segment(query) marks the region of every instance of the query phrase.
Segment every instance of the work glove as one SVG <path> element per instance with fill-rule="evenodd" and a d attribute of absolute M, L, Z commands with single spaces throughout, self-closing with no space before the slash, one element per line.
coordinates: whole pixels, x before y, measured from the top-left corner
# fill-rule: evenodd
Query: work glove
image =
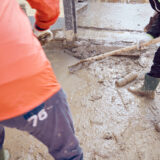
<path fill-rule="evenodd" d="M 144 29 L 146 32 L 147 33 L 151 35 L 155 38 L 159 37 L 160 35 L 160 13 L 156 13 L 152 16 L 154 17 L 151 17 L 149 23 Z"/>
<path fill-rule="evenodd" d="M 160 26 L 160 13 L 156 12 L 154 14 L 150 19 L 149 23 L 145 26 L 144 31 L 147 32 L 143 34 L 141 38 L 137 44 L 137 49 L 141 49 L 141 44 L 144 42 L 151 40 L 160 36 L 160 28 L 159 30 Z M 159 47 L 160 45 L 160 43 L 158 43 L 155 45 Z"/>
<path fill-rule="evenodd" d="M 153 39 L 154 39 L 150 34 L 144 33 L 143 33 L 140 38 L 141 39 L 137 40 L 137 49 L 139 50 L 143 49 L 141 47 L 142 43 L 149 41 Z"/>
<path fill-rule="evenodd" d="M 152 28 L 153 24 L 155 29 L 156 26 L 156 24 L 158 28 L 159 14 L 158 12 L 154 12 L 153 16 L 151 17 L 150 18 L 149 22 L 144 28 L 144 32 L 149 32 Z"/>
<path fill-rule="evenodd" d="M 49 42 L 53 39 L 53 34 L 50 29 L 44 30 L 39 30 L 35 28 L 34 27 L 33 31 L 35 35 L 38 39 L 40 42 L 42 46 Z"/>

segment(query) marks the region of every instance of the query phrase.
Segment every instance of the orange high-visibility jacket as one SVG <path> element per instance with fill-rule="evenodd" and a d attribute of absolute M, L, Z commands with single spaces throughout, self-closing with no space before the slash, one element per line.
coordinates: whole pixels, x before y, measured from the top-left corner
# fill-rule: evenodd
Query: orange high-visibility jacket
<path fill-rule="evenodd" d="M 47 29 L 54 23 L 55 23 L 59 15 L 59 0 L 27 0 L 31 6 L 33 8 L 37 10 L 36 15 L 36 25 L 41 28 L 43 29 Z"/>
<path fill-rule="evenodd" d="M 29 21 L 27 17 L 20 8 L 16 0 L 2 0 L 0 3 L 0 121 L 15 117 L 19 115 L 23 114 L 29 111 L 42 103 L 54 94 L 59 91 L 60 87 L 53 72 L 50 64 L 44 53 L 43 49 L 37 39 L 34 35 Z M 36 23 L 39 27 L 48 29 L 47 28 L 56 21 L 59 13 L 59 4 L 58 0 L 28 0 L 33 7 L 37 9 L 36 19 Z"/>

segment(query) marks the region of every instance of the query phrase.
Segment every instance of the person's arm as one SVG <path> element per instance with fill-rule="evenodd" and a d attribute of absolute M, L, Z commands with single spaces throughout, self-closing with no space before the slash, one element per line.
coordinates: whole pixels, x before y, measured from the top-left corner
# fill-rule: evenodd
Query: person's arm
<path fill-rule="evenodd" d="M 160 13 L 160 1 L 158 0 L 149 0 L 151 6 L 155 11 Z"/>
<path fill-rule="evenodd" d="M 38 29 L 39 31 L 43 30 L 46 30 L 50 28 L 51 25 L 55 23 L 58 17 L 60 12 L 59 5 L 59 0 L 27 0 L 29 4 L 30 4 L 32 8 L 36 9 L 36 14 L 35 19 L 36 17 L 35 28 Z"/>
<path fill-rule="evenodd" d="M 145 26 L 144 31 L 151 36 L 153 37 L 151 38 L 156 38 L 160 36 L 160 29 L 159 31 L 160 25 L 160 1 L 158 0 L 149 0 L 151 6 L 155 11 L 154 15 L 150 18 L 149 23 Z"/>

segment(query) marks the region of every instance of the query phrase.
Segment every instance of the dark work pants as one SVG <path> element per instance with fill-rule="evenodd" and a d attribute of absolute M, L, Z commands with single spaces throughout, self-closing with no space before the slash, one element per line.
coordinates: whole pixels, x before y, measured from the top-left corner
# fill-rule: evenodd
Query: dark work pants
<path fill-rule="evenodd" d="M 155 11 L 160 12 L 160 4 L 159 0 L 149 0 L 149 1 L 151 5 L 151 6 Z"/>
<path fill-rule="evenodd" d="M 0 148 L 1 150 L 4 140 L 4 136 L 5 136 L 3 127 L 5 126 L 13 128 L 16 128 L 20 130 L 26 131 L 35 137 L 48 147 L 49 153 L 57 160 L 83 160 L 83 154 L 78 141 L 74 133 L 74 130 L 71 116 L 69 108 L 63 90 L 60 90 L 59 92 L 54 95 L 45 102 L 31 111 L 21 116 L 4 121 L 0 122 Z"/>
<path fill-rule="evenodd" d="M 160 11 L 160 4 L 159 0 L 149 0 L 150 3 L 152 8 L 157 12 L 159 13 L 157 14 L 155 19 L 154 20 L 154 21 L 150 27 L 150 28 L 147 33 L 151 35 L 155 38 L 159 37 L 160 35 L 160 13 L 159 15 Z M 157 51 L 155 53 L 153 61 L 153 64 L 149 73 L 147 74 L 149 75 L 156 78 L 160 78 L 160 46 Z"/>
<path fill-rule="evenodd" d="M 152 37 L 156 38 L 160 36 L 160 4 L 159 0 L 149 0 L 152 8 L 157 12 L 157 14 L 150 18 L 150 21 L 148 25 L 146 26 L 148 26 L 147 33 L 151 35 L 152 35 Z"/>
<path fill-rule="evenodd" d="M 160 78 L 160 46 L 157 51 L 155 53 L 153 61 L 153 66 L 152 64 L 151 69 L 150 72 L 147 74 L 149 75 L 156 78 Z"/>

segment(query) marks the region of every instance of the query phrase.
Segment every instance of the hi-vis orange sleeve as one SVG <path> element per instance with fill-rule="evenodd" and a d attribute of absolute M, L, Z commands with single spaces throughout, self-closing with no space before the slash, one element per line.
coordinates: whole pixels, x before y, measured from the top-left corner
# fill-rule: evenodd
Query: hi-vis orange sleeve
<path fill-rule="evenodd" d="M 51 25 L 55 23 L 58 17 L 60 12 L 59 1 L 60 0 L 27 0 L 29 4 L 30 4 L 32 8 L 36 9 L 37 13 L 36 11 L 36 25 L 40 28 L 44 29 L 48 29 Z"/>

